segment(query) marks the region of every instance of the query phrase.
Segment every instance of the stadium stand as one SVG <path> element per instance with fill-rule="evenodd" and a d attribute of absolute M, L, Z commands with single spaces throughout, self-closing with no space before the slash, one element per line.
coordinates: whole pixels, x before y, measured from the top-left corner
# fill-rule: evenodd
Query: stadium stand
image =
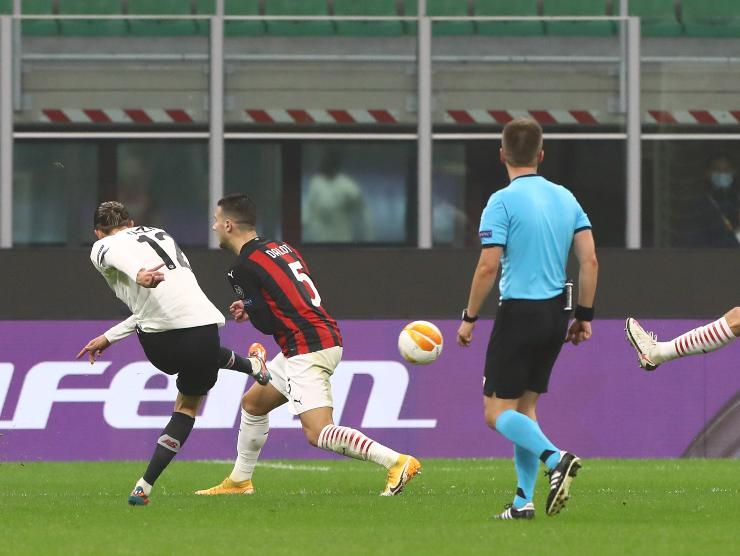
<path fill-rule="evenodd" d="M 171 20 L 163 19 L 141 21 L 143 20 L 128 20 L 132 34 L 142 36 L 172 36 L 196 34 L 199 30 L 196 20 Z M 131 15 L 159 15 L 163 16 L 172 15 L 181 16 L 193 14 L 193 3 L 189 0 L 158 0 L 154 2 L 150 0 L 127 0 L 127 13 Z"/>
<path fill-rule="evenodd" d="M 87 36 L 108 36 L 125 35 L 128 31 L 127 21 L 121 20 L 81 19 L 79 20 L 59 20 L 59 30 L 64 35 Z M 59 15 L 112 15 L 121 14 L 122 6 L 120 0 L 58 0 Z"/>
<path fill-rule="evenodd" d="M 650 37 L 665 37 L 678 36 L 683 33 L 683 28 L 679 20 L 678 13 L 679 2 L 675 0 L 646 0 L 634 1 L 629 1 L 629 15 L 641 17 L 642 35 Z M 614 12 L 619 14 L 619 0 L 615 0 Z"/>
<path fill-rule="evenodd" d="M 682 0 L 680 13 L 687 35 L 695 37 L 740 37 L 740 3 L 736 0 L 713 0 L 709 2 L 705 0 Z"/>
<path fill-rule="evenodd" d="M 22 32 L 24 35 L 35 36 L 54 35 L 59 32 L 59 26 L 58 21 L 52 20 L 27 20 L 22 22 Z M 55 13 L 59 13 L 54 10 L 54 2 L 51 0 L 25 0 L 22 5 L 23 13 L 29 15 L 45 15 Z"/>
<path fill-rule="evenodd" d="M 456 0 L 427 0 L 427 14 L 430 16 L 470 16 L 474 14 L 472 1 Z M 475 32 L 475 28 L 472 22 L 468 21 L 452 22 L 435 22 L 432 27 L 432 31 L 435 36 L 458 35 L 470 35 Z M 407 4 L 413 4 L 411 15 L 416 15 L 418 12 L 415 0 L 410 0 Z"/>
<path fill-rule="evenodd" d="M 398 16 L 398 6 L 396 0 L 376 0 L 372 2 L 358 2 L 354 0 L 334 0 L 333 5 L 334 15 L 339 16 Z M 341 35 L 368 36 L 395 36 L 403 34 L 404 28 L 400 21 L 362 21 L 352 22 L 342 21 L 337 23 L 337 32 Z"/>
<path fill-rule="evenodd" d="M 215 13 L 215 0 L 23 0 L 22 9 L 25 15 L 157 15 L 163 18 L 149 21 L 123 20 L 27 20 L 23 22 L 24 35 L 43 36 L 60 34 L 70 36 L 118 36 L 127 34 L 147 36 L 171 36 L 205 34 L 209 28 L 207 20 L 168 20 L 166 16 L 211 15 Z M 731 0 L 630 0 L 629 15 L 641 17 L 643 37 L 740 37 L 740 1 Z M 619 15 L 621 0 L 443 0 L 427 0 L 427 14 L 436 17 L 509 16 L 592 16 Z M 226 15 L 237 16 L 417 16 L 417 0 L 375 0 L 368 2 L 353 0 L 225 0 Z M 396 36 L 416 34 L 416 22 L 256 21 L 228 21 L 224 32 L 230 36 L 254 36 L 268 34 L 282 36 Z M 468 36 L 477 34 L 488 36 L 611 36 L 620 27 L 614 22 L 547 22 L 521 21 L 499 22 L 439 21 L 433 23 L 433 34 L 437 36 Z M 14 0 L 0 0 L 0 13 L 12 13 Z"/>
<path fill-rule="evenodd" d="M 475 15 L 480 16 L 533 16 L 542 15 L 540 11 L 541 1 L 537 0 L 523 0 L 519 2 L 509 2 L 505 0 L 477 0 L 475 4 Z M 542 35 L 545 30 L 543 23 L 535 21 L 511 21 L 507 22 L 477 22 L 478 32 L 482 35 L 509 36 L 527 36 Z"/>
<path fill-rule="evenodd" d="M 604 0 L 542 0 L 543 8 L 543 15 L 548 16 L 602 16 L 611 15 L 611 3 Z M 608 21 L 550 21 L 545 23 L 546 32 L 551 35 L 578 36 L 601 36 L 613 34 L 617 29 L 617 25 Z"/>
<path fill-rule="evenodd" d="M 266 31 L 266 24 L 262 21 L 225 21 L 224 31 L 227 36 L 254 36 L 263 35 Z M 230 16 L 253 16 L 262 15 L 260 8 L 261 0 L 230 0 L 225 3 L 225 15 Z M 198 14 L 206 13 L 211 14 L 215 13 L 215 0 L 199 0 L 197 6 Z"/>
<path fill-rule="evenodd" d="M 324 16 L 329 15 L 327 0 L 264 0 L 264 15 L 289 16 Z M 274 35 L 299 36 L 326 36 L 334 34 L 335 27 L 332 21 L 266 21 L 267 33 Z"/>

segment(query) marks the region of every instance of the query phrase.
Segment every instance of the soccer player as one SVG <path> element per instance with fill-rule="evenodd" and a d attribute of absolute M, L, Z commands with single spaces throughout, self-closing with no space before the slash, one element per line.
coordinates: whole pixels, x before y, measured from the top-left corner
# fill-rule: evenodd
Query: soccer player
<path fill-rule="evenodd" d="M 647 371 L 653 371 L 661 364 L 681 357 L 714 351 L 728 344 L 740 334 L 740 307 L 734 307 L 721 318 L 708 324 L 692 329 L 668 342 L 659 342 L 655 333 L 644 330 L 637 320 L 631 317 L 627 319 L 625 328 L 628 340 L 636 350 L 640 366 Z"/>
<path fill-rule="evenodd" d="M 514 499 L 496 519 L 533 519 L 535 512 L 533 498 L 539 460 L 548 468 L 550 488 L 545 509 L 548 516 L 558 514 L 569 496 L 570 483 L 581 464 L 578 457 L 555 446 L 539 427 L 535 413 L 538 397 L 547 391 L 551 371 L 565 340 L 578 344 L 590 338 L 598 267 L 590 221 L 570 191 L 537 175 L 537 168 L 544 158 L 541 127 L 534 120 L 523 118 L 511 121 L 504 127 L 500 157 L 506 167 L 511 184 L 492 195 L 482 213 L 479 233 L 482 250 L 472 281 L 469 299 L 457 335 L 458 345 L 470 346 L 481 306 L 493 286 L 500 263 L 502 268 L 499 306 L 486 355 L 483 397 L 486 422 L 514 444 L 515 464 L 518 482 Z M 578 300 L 573 324 L 568 328 L 571 311 L 570 287 L 566 283 L 565 267 L 572 245 L 580 265 Z"/>
<path fill-rule="evenodd" d="M 237 457 L 231 474 L 217 486 L 196 492 L 202 495 L 253 494 L 252 476 L 255 465 L 269 432 L 269 412 L 286 403 L 293 414 L 298 415 L 308 442 L 321 449 L 360 460 L 369 460 L 388 469 L 384 496 L 398 495 L 422 467 L 417 458 L 399 453 L 369 438 L 358 430 L 333 424 L 332 393 L 330 379 L 342 356 L 342 338 L 338 325 L 324 307 L 320 294 L 300 253 L 287 243 L 271 241 L 256 236 L 256 206 L 247 195 L 233 194 L 220 200 L 216 209 L 213 229 L 218 235 L 220 246 L 238 256 L 227 276 L 239 299 L 232 304 L 230 310 L 237 323 L 249 320 L 260 332 L 273 335 L 281 351 L 269 364 L 272 380 L 268 385 L 253 385 L 242 398 L 241 424 L 237 442 Z"/>
<path fill-rule="evenodd" d="M 130 317 L 89 342 L 77 355 L 77 359 L 87 352 L 91 363 L 113 343 L 127 337 L 135 331 L 149 361 L 162 372 L 171 375 L 177 374 L 178 393 L 171 418 L 158 439 L 154 453 L 144 474 L 136 484 L 128 499 L 130 505 L 146 505 L 154 483 L 182 447 L 191 432 L 201 400 L 216 382 L 219 368 L 228 368 L 251 375 L 263 384 L 270 380 L 263 357 L 257 351 L 245 359 L 220 345 L 218 327 L 224 325 L 224 317 L 208 299 L 199 286 L 186 257 L 172 238 L 164 230 L 142 226 L 135 227 L 126 209 L 121 203 L 113 201 L 100 204 L 94 213 L 94 233 L 98 239 L 92 247 L 91 260 L 119 299 L 125 303 L 133 313 Z"/>

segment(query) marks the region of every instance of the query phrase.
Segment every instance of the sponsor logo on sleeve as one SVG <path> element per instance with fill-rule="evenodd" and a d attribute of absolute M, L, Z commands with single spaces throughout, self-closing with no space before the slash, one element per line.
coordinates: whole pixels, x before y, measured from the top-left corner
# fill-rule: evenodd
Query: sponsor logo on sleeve
<path fill-rule="evenodd" d="M 488 238 L 492 238 L 492 230 L 480 230 L 479 233 L 479 237 L 482 239 Z"/>

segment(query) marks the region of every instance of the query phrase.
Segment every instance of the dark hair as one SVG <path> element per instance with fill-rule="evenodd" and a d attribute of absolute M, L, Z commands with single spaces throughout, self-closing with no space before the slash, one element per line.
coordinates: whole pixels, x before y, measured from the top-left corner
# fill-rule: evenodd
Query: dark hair
<path fill-rule="evenodd" d="M 123 204 L 117 201 L 108 201 L 100 204 L 96 209 L 94 215 L 94 228 L 101 231 L 106 234 L 109 234 L 111 230 L 127 225 L 130 220 L 129 213 Z"/>
<path fill-rule="evenodd" d="M 248 195 L 237 193 L 228 195 L 219 200 L 217 204 L 222 208 L 222 211 L 236 223 L 244 225 L 250 229 L 255 229 L 256 225 L 256 206 L 254 202 Z"/>
<path fill-rule="evenodd" d="M 542 128 L 537 122 L 529 118 L 518 118 L 507 123 L 503 130 L 502 143 L 504 158 L 509 165 L 515 167 L 528 167 L 537 165 L 539 153 L 542 149 Z"/>

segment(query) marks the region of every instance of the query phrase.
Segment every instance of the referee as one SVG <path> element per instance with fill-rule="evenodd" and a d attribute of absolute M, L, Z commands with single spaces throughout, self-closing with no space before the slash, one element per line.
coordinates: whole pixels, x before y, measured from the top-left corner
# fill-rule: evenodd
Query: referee
<path fill-rule="evenodd" d="M 532 519 L 534 515 L 533 494 L 540 460 L 548 469 L 550 488 L 545 509 L 548 516 L 558 514 L 568 498 L 570 484 L 580 466 L 580 459 L 571 453 L 559 450 L 544 434 L 537 423 L 535 410 L 538 397 L 547 391 L 551 371 L 565 339 L 576 345 L 590 338 L 598 268 L 590 221 L 573 195 L 566 189 L 537 174 L 537 168 L 544 158 L 541 126 L 531 119 L 521 118 L 510 122 L 504 127 L 500 158 L 507 168 L 510 184 L 492 195 L 483 211 L 479 232 L 482 250 L 473 278 L 469 298 L 457 335 L 458 345 L 470 347 L 479 310 L 493 286 L 500 263 L 502 268 L 499 307 L 486 354 L 484 382 L 484 410 L 486 422 L 514 444 L 518 483 L 514 499 L 496 519 Z M 572 307 L 572 285 L 566 285 L 565 267 L 572 244 L 579 264 L 578 302 L 573 323 L 568 327 Z"/>

